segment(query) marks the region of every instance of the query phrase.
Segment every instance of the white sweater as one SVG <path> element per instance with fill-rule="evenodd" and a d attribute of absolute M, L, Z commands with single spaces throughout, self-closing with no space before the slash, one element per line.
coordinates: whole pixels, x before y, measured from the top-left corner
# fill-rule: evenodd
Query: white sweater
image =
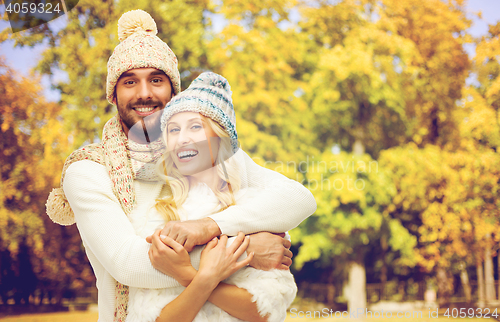
<path fill-rule="evenodd" d="M 115 280 L 130 287 L 145 288 L 167 288 L 180 286 L 174 279 L 161 273 L 152 266 L 148 256 L 149 244 L 141 237 L 136 234 L 131 222 L 123 211 L 117 198 L 113 193 L 112 184 L 105 167 L 94 162 L 85 160 L 73 163 L 66 171 L 63 189 L 74 213 L 76 222 L 88 257 L 97 279 L 99 315 L 99 321 L 113 321 L 115 305 Z M 234 237 L 240 230 L 246 234 L 262 231 L 284 232 L 294 228 L 316 210 L 316 203 L 312 195 L 304 186 L 277 173 L 257 165 L 241 149 L 236 153 L 243 153 L 248 174 L 249 187 L 258 189 L 260 193 L 254 200 L 250 198 L 245 202 L 210 216 L 219 226 L 223 233 Z M 162 185 L 136 180 L 134 184 L 136 193 L 137 209 L 161 195 Z M 196 262 L 192 257 L 192 263 L 196 266 Z"/>
<path fill-rule="evenodd" d="M 297 290 L 292 274 L 288 271 L 273 270 L 269 271 L 263 271 L 248 267 L 244 267 L 229 278 L 224 282 L 246 289 L 251 294 L 261 316 L 268 316 L 268 322 L 282 322 L 286 317 L 286 310 L 295 297 Z M 160 314 L 163 307 L 169 303 L 182 293 L 185 287 L 180 286 L 164 289 L 148 289 L 131 287 L 130 292 L 127 318 L 125 322 L 154 322 Z M 191 188 L 187 198 L 179 212 L 181 220 L 195 220 L 207 217 L 218 208 L 218 199 L 209 187 L 204 184 L 198 184 Z M 152 234 L 158 226 L 163 227 L 164 223 L 163 217 L 154 207 L 153 202 L 144 209 L 135 209 L 130 216 L 131 221 L 138 235 L 144 238 Z M 243 321 L 230 315 L 208 301 L 203 306 L 192 322 L 209 322 L 218 321 L 222 322 Z M 197 263 L 193 266 L 198 269 L 199 257 L 204 246 L 197 246 L 190 255 Z M 256 194 L 255 189 L 246 189 L 249 190 L 240 198 L 238 192 L 235 196 L 237 204 L 252 195 Z"/>

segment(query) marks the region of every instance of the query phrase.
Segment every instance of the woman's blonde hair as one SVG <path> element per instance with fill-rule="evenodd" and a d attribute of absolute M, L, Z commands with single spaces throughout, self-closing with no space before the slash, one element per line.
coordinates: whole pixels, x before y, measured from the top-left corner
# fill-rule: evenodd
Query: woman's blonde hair
<path fill-rule="evenodd" d="M 218 199 L 220 207 L 218 211 L 222 211 L 230 206 L 235 204 L 234 194 L 240 189 L 241 181 L 238 164 L 230 157 L 234 154 L 232 148 L 228 133 L 219 124 L 211 119 L 200 114 L 204 126 L 208 125 L 216 134 L 219 138 L 219 149 L 214 163 L 216 167 L 217 181 L 214 193 Z M 190 187 L 189 180 L 178 170 L 173 161 L 171 153 L 167 151 L 162 156 L 157 163 L 157 171 L 161 179 L 165 182 L 168 195 L 164 198 L 156 199 L 155 207 L 164 217 L 166 221 L 180 220 L 178 209 L 186 200 Z M 163 139 L 167 142 L 167 132 L 165 129 Z"/>

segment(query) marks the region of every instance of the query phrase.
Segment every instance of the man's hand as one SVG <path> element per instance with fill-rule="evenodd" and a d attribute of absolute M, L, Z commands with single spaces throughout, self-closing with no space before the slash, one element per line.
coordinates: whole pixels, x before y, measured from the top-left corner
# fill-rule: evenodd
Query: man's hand
<path fill-rule="evenodd" d="M 181 222 L 179 221 L 173 221 L 167 222 L 164 228 L 162 229 L 161 234 L 169 237 L 185 247 L 186 251 L 191 252 L 195 246 L 206 244 L 214 238 L 220 236 L 221 232 L 215 221 L 208 217 L 197 220 L 190 220 Z M 151 235 L 146 240 L 151 243 Z"/>
<path fill-rule="evenodd" d="M 277 268 L 280 269 L 287 270 L 292 263 L 291 259 L 293 255 L 289 249 L 291 245 L 290 241 L 283 238 L 286 234 L 274 234 L 266 232 L 262 232 L 250 235 L 250 243 L 247 249 L 247 253 L 254 252 L 254 257 L 250 263 L 250 266 L 262 270 L 268 270 Z"/>

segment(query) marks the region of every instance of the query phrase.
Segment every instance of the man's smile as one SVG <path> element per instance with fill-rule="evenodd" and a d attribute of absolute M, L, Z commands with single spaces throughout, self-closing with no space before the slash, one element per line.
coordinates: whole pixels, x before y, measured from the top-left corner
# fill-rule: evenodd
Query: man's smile
<path fill-rule="evenodd" d="M 141 105 L 139 106 L 135 106 L 131 109 L 135 110 L 136 113 L 141 116 L 147 116 L 153 114 L 153 113 L 158 106 L 147 106 Z"/>

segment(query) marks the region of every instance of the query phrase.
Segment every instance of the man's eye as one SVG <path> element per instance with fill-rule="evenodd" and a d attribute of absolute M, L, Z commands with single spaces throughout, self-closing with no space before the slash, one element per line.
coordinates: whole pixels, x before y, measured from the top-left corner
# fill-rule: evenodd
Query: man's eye
<path fill-rule="evenodd" d="M 152 82 L 154 83 L 158 83 L 162 82 L 162 79 L 156 78 L 158 79 L 153 79 Z"/>
<path fill-rule="evenodd" d="M 134 81 L 130 80 L 126 81 L 123 83 L 126 85 L 131 85 L 135 83 Z"/>

